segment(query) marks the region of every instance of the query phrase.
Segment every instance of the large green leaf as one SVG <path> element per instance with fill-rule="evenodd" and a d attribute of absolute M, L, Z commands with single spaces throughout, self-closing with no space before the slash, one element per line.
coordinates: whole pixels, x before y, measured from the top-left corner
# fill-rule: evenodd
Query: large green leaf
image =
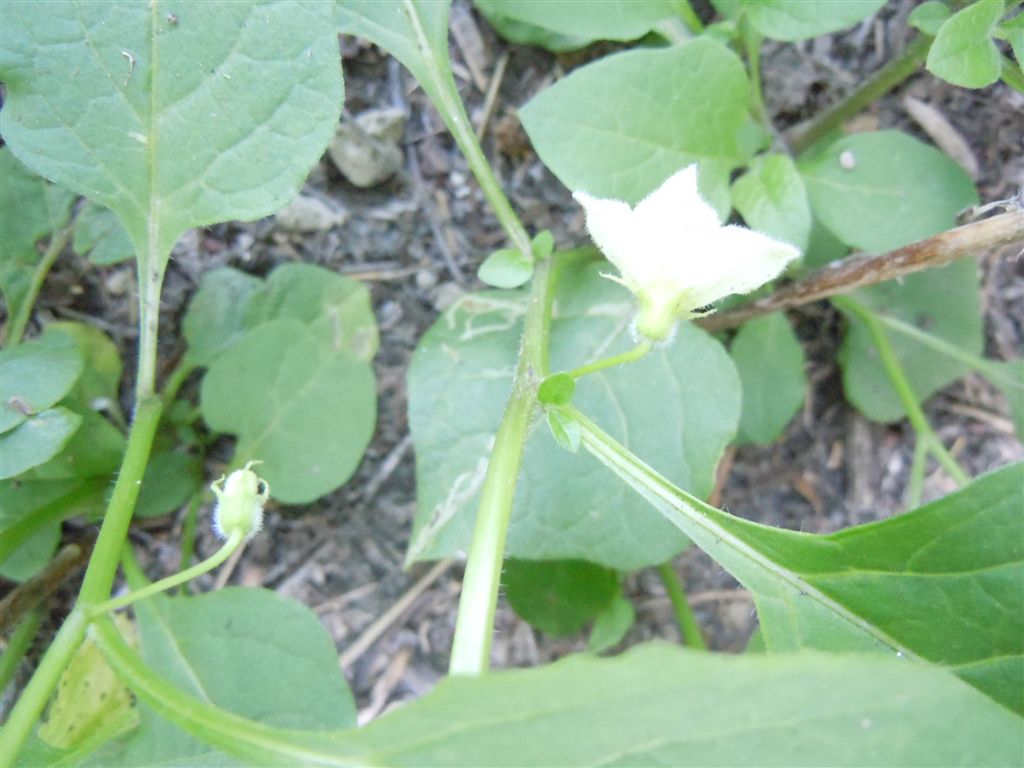
<path fill-rule="evenodd" d="M 186 599 L 159 597 L 145 601 L 136 608 L 144 658 L 152 671 L 170 680 L 200 700 L 274 727 L 319 730 L 352 727 L 355 723 L 354 701 L 338 666 L 333 642 L 315 615 L 303 605 L 265 590 L 231 588 Z M 191 738 L 145 706 L 138 731 L 96 753 L 88 764 L 102 766 L 180 765 L 236 765 L 235 761 Z"/>
<path fill-rule="evenodd" d="M 33 415 L 14 429 L 0 435 L 0 480 L 14 477 L 32 468 L 45 463 L 58 454 L 70 440 L 83 421 L 81 416 L 66 408 L 57 406 Z"/>
<path fill-rule="evenodd" d="M 971 355 L 980 355 L 983 349 L 984 335 L 976 262 L 972 257 L 941 268 L 911 275 L 899 281 L 891 281 L 854 292 L 853 297 L 880 316 L 896 319 L 946 341 Z M 853 314 L 848 314 L 849 327 L 837 357 L 842 369 L 844 390 L 849 400 L 868 418 L 882 422 L 892 422 L 905 417 L 905 410 L 884 369 L 867 328 Z M 968 372 L 969 366 L 960 360 L 942 353 L 911 337 L 886 331 L 906 377 L 918 399 L 923 400 Z"/>
<path fill-rule="evenodd" d="M 0 289 L 6 302 L 8 318 L 17 316 L 30 291 L 33 273 L 41 259 L 35 243 L 42 238 L 55 232 L 67 224 L 75 197 L 71 191 L 59 186 L 50 184 L 30 171 L 15 159 L 9 148 L 3 146 L 0 150 Z"/>
<path fill-rule="evenodd" d="M 202 415 L 213 430 L 239 435 L 234 462 L 238 464 L 251 459 L 263 460 L 260 474 L 269 482 L 273 496 L 286 503 L 309 502 L 342 485 L 353 474 L 374 430 L 376 410 L 376 385 L 369 363 L 296 319 L 285 317 L 260 324 L 213 361 L 201 385 Z"/>
<path fill-rule="evenodd" d="M 0 8 L 0 77 L 7 87 L 0 131 L 15 154 L 32 169 L 116 211 L 145 264 L 158 275 L 174 241 L 186 228 L 231 219 L 251 219 L 266 215 L 290 200 L 333 134 L 344 96 L 331 5 L 319 2 L 212 2 L 180 4 L 157 2 L 146 3 L 51 2 L 44 13 L 33 3 L 4 3 Z"/>
<path fill-rule="evenodd" d="M 698 653 L 660 644 L 640 648 L 612 660 L 577 655 L 541 669 L 504 671 L 476 678 L 449 677 L 424 698 L 390 713 L 362 729 L 323 734 L 263 728 L 188 700 L 166 683 L 149 680 L 111 626 L 104 628 L 105 651 L 143 699 L 254 765 L 474 766 L 693 765 L 895 765 L 1019 765 L 1024 728 L 1021 720 L 942 670 L 882 657 L 809 653 L 736 657 Z"/>
<path fill-rule="evenodd" d="M 837 31 L 853 25 L 868 17 L 884 5 L 885 0 L 711 0 L 714 7 L 728 18 L 737 18 L 741 13 L 746 16 L 753 28 L 766 37 L 786 41 L 797 41 Z"/>
<path fill-rule="evenodd" d="M 1019 714 L 1024 714 L 1024 571 L 1024 462 L 984 476 L 955 494 L 895 518 L 820 537 L 763 526 L 722 512 L 678 489 L 577 412 L 583 445 L 754 593 L 765 644 L 771 651 L 804 648 L 881 651 L 947 666 L 972 685 Z"/>
<path fill-rule="evenodd" d="M 543 4 L 529 0 L 475 0 L 476 7 L 504 38 L 520 44 L 536 44 L 556 50 L 569 50 L 583 47 L 597 40 L 629 41 L 641 37 L 653 29 L 660 21 L 676 16 L 677 12 L 669 0 L 632 0 L 628 3 L 602 2 L 590 4 L 585 13 L 580 13 L 579 3 L 574 0 L 546 0 Z"/>
<path fill-rule="evenodd" d="M 88 257 L 94 264 L 105 265 L 114 264 L 132 258 L 135 253 L 133 245 L 127 232 L 114 212 L 107 208 L 90 201 L 84 205 L 75 222 L 73 249 L 77 254 Z"/>
<path fill-rule="evenodd" d="M 746 159 L 736 140 L 747 116 L 749 86 L 744 68 L 738 57 L 721 44 L 708 39 L 699 39 L 669 48 L 637 50 L 612 55 L 582 67 L 537 95 L 518 112 L 525 128 L 541 159 L 570 190 L 583 190 L 595 196 L 636 203 L 681 167 L 698 162 L 701 167 L 701 192 L 723 214 L 729 210 L 728 173 Z"/>
<path fill-rule="evenodd" d="M 409 419 L 417 454 L 417 512 L 408 560 L 455 556 L 467 549 L 475 517 L 477 498 L 501 412 L 510 391 L 526 296 L 505 291 L 467 295 L 444 314 L 422 339 L 411 364 L 409 376 Z M 739 385 L 735 369 L 719 343 L 698 328 L 684 324 L 674 344 L 658 348 L 641 361 L 588 376 L 578 382 L 574 400 L 681 485 L 700 496 L 711 492 L 715 464 L 735 431 L 739 413 Z M 506 550 L 508 556 L 529 559 L 584 559 L 628 570 L 661 562 L 685 547 L 685 540 L 664 521 L 645 513 L 645 506 L 584 454 L 573 454 L 560 448 L 546 427 L 535 427 L 527 445 Z M 551 368 L 567 370 L 633 346 L 630 324 L 635 309 L 631 295 L 599 274 L 608 265 L 594 262 L 589 250 L 555 257 L 565 261 L 558 283 L 551 337 Z"/>
<path fill-rule="evenodd" d="M 960 10 L 942 24 L 929 50 L 926 62 L 927 69 L 938 77 L 956 85 L 969 88 L 982 88 L 996 82 L 1000 76 L 1002 64 L 1001 55 L 992 35 L 1004 11 L 1004 0 L 986 0 L 975 2 Z"/>
<path fill-rule="evenodd" d="M 813 211 L 816 217 L 845 243 L 871 253 L 881 253 L 936 234 L 954 226 L 959 211 L 977 202 L 977 196 L 970 178 L 962 168 L 938 150 L 897 131 L 878 131 L 847 136 L 800 163 Z"/>

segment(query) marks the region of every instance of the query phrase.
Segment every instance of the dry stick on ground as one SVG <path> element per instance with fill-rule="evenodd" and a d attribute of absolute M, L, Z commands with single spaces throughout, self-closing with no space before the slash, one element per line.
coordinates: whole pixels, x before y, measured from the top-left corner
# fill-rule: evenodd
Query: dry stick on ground
<path fill-rule="evenodd" d="M 1024 242 L 1024 211 L 1014 211 L 962 226 L 878 256 L 856 255 L 830 264 L 793 283 L 785 286 L 768 296 L 741 307 L 697 320 L 696 324 L 709 331 L 719 331 L 737 326 L 751 319 L 774 311 L 787 309 L 927 269 L 944 265 L 963 257 L 979 253 L 1014 242 Z"/>
<path fill-rule="evenodd" d="M 344 651 L 339 657 L 339 662 L 342 669 L 347 669 L 366 652 L 379 637 L 408 610 L 421 593 L 427 589 L 454 564 L 454 560 L 441 560 L 379 618 L 364 631 L 361 636 Z"/>

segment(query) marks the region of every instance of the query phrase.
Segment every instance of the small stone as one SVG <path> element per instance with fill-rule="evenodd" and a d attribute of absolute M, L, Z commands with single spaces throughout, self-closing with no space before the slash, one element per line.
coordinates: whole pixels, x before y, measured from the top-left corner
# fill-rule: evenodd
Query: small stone
<path fill-rule="evenodd" d="M 403 167 L 404 159 L 400 145 L 407 117 L 403 110 L 392 108 L 375 110 L 369 110 L 352 119 L 343 119 L 328 150 L 330 158 L 341 173 L 354 185 L 361 188 L 367 188 L 385 181 Z"/>
<path fill-rule="evenodd" d="M 421 290 L 426 290 L 433 287 L 437 284 L 437 276 L 433 271 L 424 269 L 417 272 L 415 278 L 416 286 Z"/>
<path fill-rule="evenodd" d="M 461 298 L 465 291 L 452 281 L 438 285 L 433 292 L 431 302 L 435 310 L 439 312 L 443 312 Z"/>
<path fill-rule="evenodd" d="M 290 203 L 275 214 L 275 220 L 280 227 L 288 231 L 305 233 L 325 231 L 346 222 L 349 217 L 348 212 L 343 209 L 333 208 L 319 198 L 299 194 Z"/>

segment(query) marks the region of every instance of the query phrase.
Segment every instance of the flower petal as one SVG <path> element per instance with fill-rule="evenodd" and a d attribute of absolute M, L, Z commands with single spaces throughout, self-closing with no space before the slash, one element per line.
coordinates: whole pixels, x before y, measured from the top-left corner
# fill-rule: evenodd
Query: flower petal
<path fill-rule="evenodd" d="M 778 276 L 788 264 L 800 255 L 799 249 L 787 243 L 773 239 L 763 234 L 739 226 L 727 226 L 720 229 L 716 236 L 713 249 L 702 253 L 700 268 L 696 269 L 686 297 L 690 309 L 706 305 L 726 296 L 747 293 Z"/>
<path fill-rule="evenodd" d="M 690 165 L 676 172 L 637 205 L 635 211 L 638 225 L 652 232 L 657 231 L 678 244 L 691 242 L 719 229 L 721 224 L 716 210 L 700 196 L 698 188 L 698 166 Z"/>
<path fill-rule="evenodd" d="M 639 235 L 635 228 L 633 212 L 629 205 L 624 202 L 615 200 L 595 198 L 584 192 L 578 191 L 572 195 L 585 209 L 587 229 L 595 243 L 612 264 L 616 266 L 628 281 L 626 265 L 631 254 L 635 249 L 635 243 Z"/>

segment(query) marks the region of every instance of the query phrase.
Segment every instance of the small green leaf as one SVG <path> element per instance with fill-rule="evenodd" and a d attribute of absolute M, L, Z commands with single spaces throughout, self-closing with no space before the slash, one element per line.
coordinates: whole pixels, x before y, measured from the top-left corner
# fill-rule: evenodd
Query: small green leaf
<path fill-rule="evenodd" d="M 54 405 L 70 392 L 83 372 L 84 360 L 82 352 L 73 339 L 65 335 L 54 334 L 20 344 L 12 349 L 0 350 L 0 379 L 3 383 L 3 402 L 0 408 L 0 433 L 5 433 L 24 422 L 33 415 L 38 414 Z"/>
<path fill-rule="evenodd" d="M 48 710 L 47 719 L 38 728 L 38 736 L 49 745 L 62 749 L 74 749 L 96 739 L 98 735 L 109 738 L 137 726 L 139 719 L 131 693 L 109 666 L 91 638 L 85 638 L 61 676 L 56 695 Z M 133 643 L 134 628 L 125 615 L 117 615 L 117 625 L 123 636 Z"/>
<path fill-rule="evenodd" d="M 944 267 L 910 275 L 899 281 L 890 281 L 856 291 L 852 297 L 881 315 L 894 317 L 955 345 L 973 355 L 981 355 L 984 341 L 983 322 L 978 284 L 977 264 L 973 258 L 967 258 Z M 891 422 L 905 417 L 905 411 L 881 363 L 869 332 L 857 318 L 852 316 L 838 356 L 846 396 L 866 418 L 881 422 Z M 922 401 L 944 386 L 965 375 L 969 369 L 966 364 L 907 336 L 886 330 L 887 336 L 914 393 Z"/>
<path fill-rule="evenodd" d="M 245 316 L 250 296 L 263 284 L 259 279 L 233 268 L 225 267 L 205 273 L 183 319 L 182 331 L 189 344 L 188 356 L 195 366 L 207 367 L 224 351 L 243 337 Z"/>
<path fill-rule="evenodd" d="M 525 255 L 515 249 L 508 248 L 496 251 L 490 254 L 481 265 L 478 271 L 478 276 L 481 281 L 494 287 L 507 289 L 516 288 L 528 282 L 532 276 L 534 268 L 533 258 Z"/>
<path fill-rule="evenodd" d="M 32 468 L 45 463 L 58 454 L 71 438 L 82 422 L 82 417 L 63 407 L 54 407 L 32 416 L 15 428 L 0 435 L 0 479 L 14 477 Z"/>
<path fill-rule="evenodd" d="M 912 10 L 907 20 L 908 24 L 918 29 L 925 34 L 933 37 L 938 34 L 939 30 L 943 24 L 953 13 L 943 0 L 928 0 Z"/>
<path fill-rule="evenodd" d="M 377 324 L 372 309 L 369 291 L 359 282 L 318 266 L 307 264 L 285 264 L 275 269 L 266 280 L 263 287 L 254 292 L 246 305 L 245 326 L 251 330 L 266 322 L 283 318 L 295 319 L 305 324 L 322 339 L 328 341 L 332 349 L 351 353 L 361 360 L 370 361 L 379 347 Z"/>
<path fill-rule="evenodd" d="M 595 618 L 587 645 L 587 650 L 592 653 L 601 653 L 610 649 L 622 641 L 635 622 L 635 610 L 631 601 L 620 593 L 614 597 L 611 603 L 600 613 Z"/>
<path fill-rule="evenodd" d="M 956 13 L 941 26 L 930 48 L 926 62 L 927 69 L 935 75 L 953 84 L 968 88 L 982 88 L 999 80 L 1001 68 L 1001 53 L 991 37 L 1004 11 L 1004 0 L 985 0 L 971 4 Z"/>
<path fill-rule="evenodd" d="M 110 265 L 135 257 L 135 249 L 127 232 L 113 211 L 91 201 L 87 201 L 75 221 L 73 248 L 77 254 L 88 257 L 91 262 L 98 265 Z"/>
<path fill-rule="evenodd" d="M 776 0 L 712 0 L 712 6 L 728 18 L 735 19 L 741 14 L 745 14 L 752 27 L 767 38 L 786 41 L 798 41 L 845 29 L 872 15 L 884 5 L 884 0 Z"/>
<path fill-rule="evenodd" d="M 6 301 L 8 318 L 17 316 L 23 303 L 28 299 L 33 273 L 41 258 L 36 242 L 65 226 L 70 218 L 75 196 L 70 190 L 49 183 L 17 161 L 8 146 L 0 147 L 0 262 L 4 266 L 0 271 L 0 288 Z"/>
<path fill-rule="evenodd" d="M 731 190 L 733 202 L 749 227 L 796 246 L 802 253 L 807 250 L 812 222 L 810 209 L 803 181 L 794 163 L 787 155 L 769 154 L 754 159 L 746 172 L 733 183 Z"/>
<path fill-rule="evenodd" d="M 534 260 L 543 260 L 550 257 L 554 249 L 554 238 L 550 230 L 545 230 L 535 235 L 531 242 Z"/>
<path fill-rule="evenodd" d="M 576 383 L 572 376 L 564 372 L 559 372 L 546 377 L 541 383 L 538 389 L 538 401 L 543 404 L 565 405 L 571 401 L 576 388 Z"/>
<path fill-rule="evenodd" d="M 202 382 L 201 403 L 202 416 L 213 430 L 236 434 L 239 438 L 233 463 L 240 465 L 255 458 L 264 462 L 259 471 L 271 486 L 273 497 L 285 503 L 306 503 L 342 485 L 353 474 L 373 433 L 376 413 L 376 386 L 370 365 L 294 318 L 283 318 L 263 323 L 214 360 Z"/>
<path fill-rule="evenodd" d="M 40 480 L 24 476 L 14 480 L 0 481 L 0 552 L 0 574 L 9 579 L 22 581 L 34 575 L 49 562 L 57 548 L 60 538 L 61 521 L 74 515 L 92 515 L 105 508 L 109 484 L 106 478 L 95 480 L 77 478 L 61 480 Z"/>
<path fill-rule="evenodd" d="M 572 453 L 576 453 L 580 446 L 580 434 L 579 425 L 562 409 L 557 406 L 553 406 L 546 409 L 545 413 L 547 422 L 552 436 L 560 447 Z"/>
<path fill-rule="evenodd" d="M 599 40 L 629 41 L 642 37 L 654 28 L 659 21 L 673 17 L 676 13 L 672 3 L 665 0 L 632 0 L 628 3 L 601 2 L 587 6 L 587 13 L 580 13 L 580 5 L 574 0 L 545 0 L 544 4 L 526 0 L 476 0 L 475 5 L 480 12 L 503 37 L 515 43 L 537 45 L 556 51 L 573 50 Z"/>
<path fill-rule="evenodd" d="M 844 243 L 871 253 L 881 253 L 933 235 L 955 226 L 957 212 L 977 202 L 977 195 L 969 177 L 960 166 L 937 150 L 895 130 L 854 134 L 835 142 L 822 152 L 800 163 L 813 211 L 816 217 Z"/>
<path fill-rule="evenodd" d="M 745 323 L 733 340 L 730 352 L 740 377 L 743 395 L 740 422 L 740 437 L 745 441 L 763 444 L 771 443 L 783 433 L 787 424 L 803 405 L 807 384 L 804 368 L 805 360 L 802 348 L 783 312 L 774 313 Z"/>
<path fill-rule="evenodd" d="M 539 561 L 509 559 L 504 562 L 502 577 L 506 598 L 518 615 L 543 632 L 554 637 L 568 636 L 576 632 L 608 607 L 615 596 L 621 594 L 617 572 L 583 560 Z"/>
<path fill-rule="evenodd" d="M 123 364 L 117 346 L 102 330 L 86 324 L 75 322 L 55 322 L 48 325 L 42 339 L 48 339 L 52 336 L 62 334 L 70 337 L 84 356 L 84 370 L 70 393 L 78 406 L 95 410 L 101 408 L 118 408 L 117 401 L 123 368 Z"/>
<path fill-rule="evenodd" d="M 722 44 L 702 38 L 668 48 L 636 50 L 615 54 L 581 67 L 536 96 L 518 112 L 524 126 L 541 159 L 570 190 L 583 190 L 594 196 L 637 203 L 680 168 L 699 162 L 702 195 L 724 216 L 729 210 L 728 173 L 746 159 L 736 139 L 747 118 L 749 87 L 744 67 L 738 57 Z"/>

